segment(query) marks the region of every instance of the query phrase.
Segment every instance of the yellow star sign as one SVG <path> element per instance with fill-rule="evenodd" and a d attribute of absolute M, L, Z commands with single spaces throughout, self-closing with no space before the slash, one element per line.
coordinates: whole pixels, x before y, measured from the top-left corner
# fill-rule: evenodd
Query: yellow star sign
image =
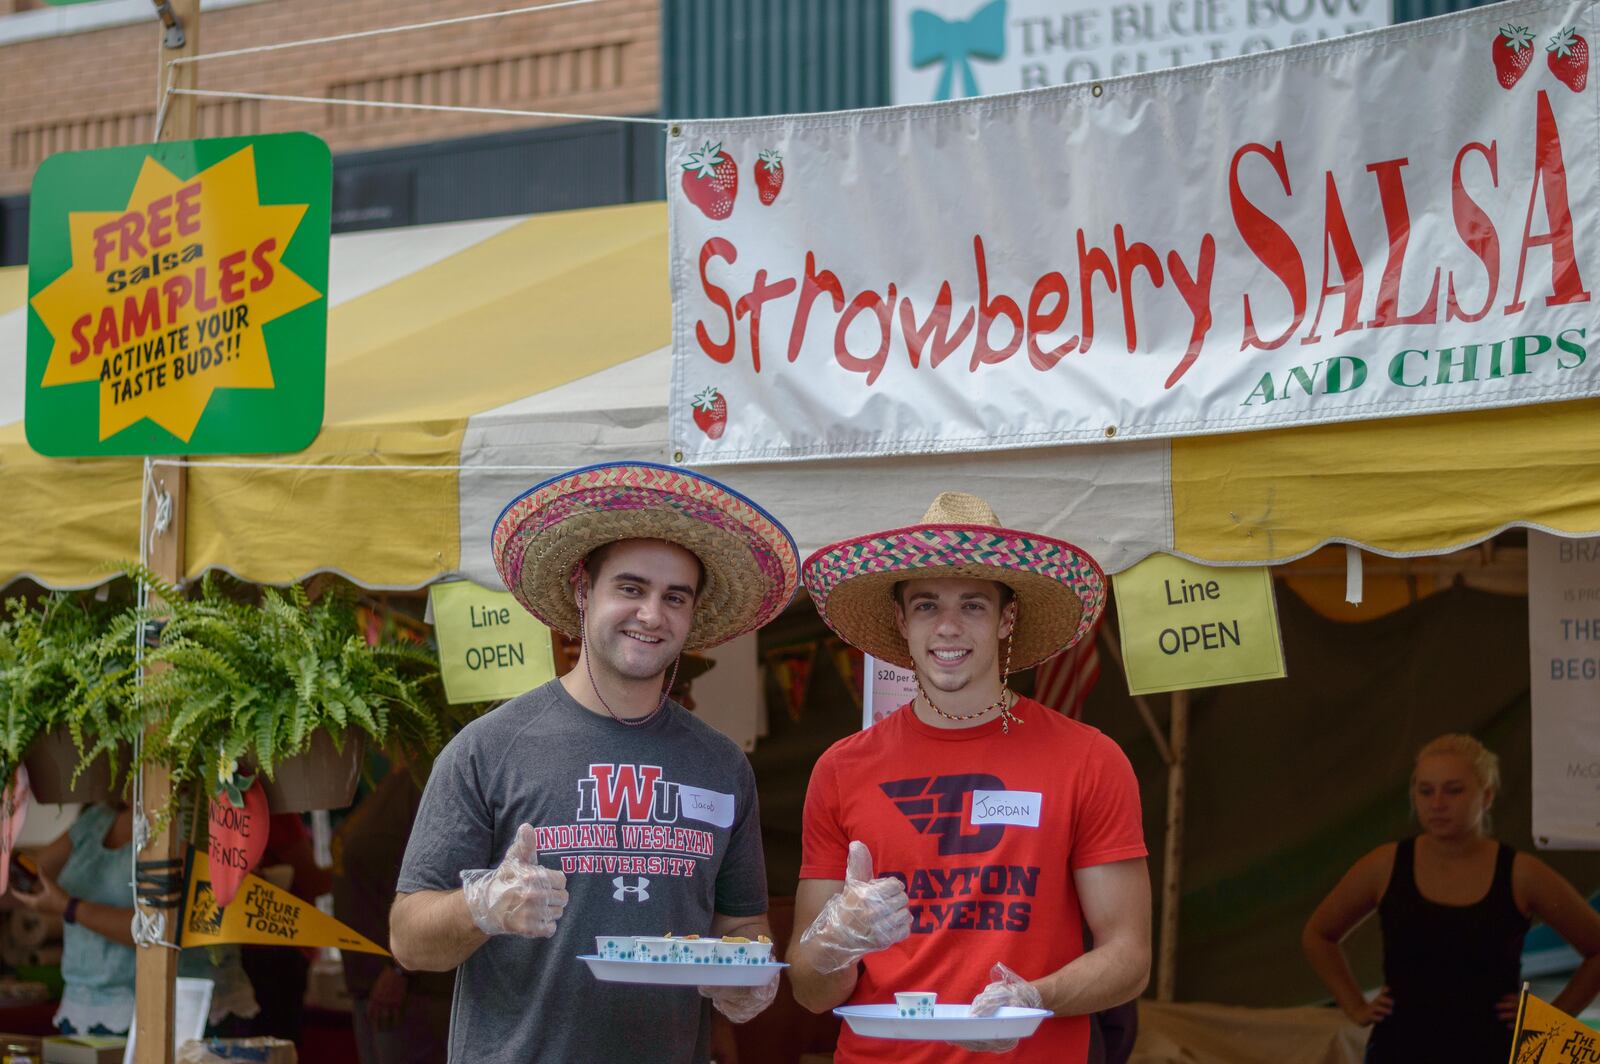
<path fill-rule="evenodd" d="M 321 297 L 321 293 L 281 263 L 308 204 L 264 205 L 259 202 L 254 151 L 248 146 L 188 179 L 180 179 L 151 157 L 145 159 L 125 211 L 69 212 L 71 267 L 30 301 L 54 341 L 40 387 L 99 382 L 99 439 L 104 440 L 145 417 L 188 442 L 216 388 L 273 388 L 274 382 L 262 326 Z"/>

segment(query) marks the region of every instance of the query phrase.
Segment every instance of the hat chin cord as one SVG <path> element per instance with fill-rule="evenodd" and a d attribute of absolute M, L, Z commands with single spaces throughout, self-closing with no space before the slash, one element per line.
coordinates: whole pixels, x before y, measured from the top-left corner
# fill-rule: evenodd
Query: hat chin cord
<path fill-rule="evenodd" d="M 588 644 L 586 616 L 586 593 L 582 585 L 583 569 L 580 565 L 575 577 L 577 581 L 576 599 L 580 622 L 580 652 L 591 687 L 602 706 L 615 721 L 629 727 L 639 727 L 649 723 L 658 716 L 665 707 L 676 680 L 681 656 L 675 657 L 669 680 L 663 688 L 660 700 L 655 708 L 643 716 L 636 719 L 619 716 L 607 703 L 594 678 Z"/>
<path fill-rule="evenodd" d="M 978 712 L 961 715 L 945 713 L 930 697 L 923 686 L 919 672 L 913 668 L 918 693 L 937 716 L 950 721 L 965 721 L 976 720 L 998 710 L 1003 734 L 1008 734 L 1010 723 L 1024 724 L 1025 720 L 1013 714 L 1009 700 L 1013 695 L 1008 686 L 1015 629 L 1013 624 L 1013 632 L 1007 636 L 1005 665 L 1001 680 L 1001 690 L 999 698 L 993 703 Z"/>

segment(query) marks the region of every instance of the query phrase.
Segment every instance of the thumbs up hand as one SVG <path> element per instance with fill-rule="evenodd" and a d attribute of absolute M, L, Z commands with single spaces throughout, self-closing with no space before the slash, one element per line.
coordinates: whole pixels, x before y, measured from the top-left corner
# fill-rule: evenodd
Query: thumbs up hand
<path fill-rule="evenodd" d="M 894 877 L 875 878 L 871 853 L 863 842 L 851 841 L 843 889 L 829 900 L 811 926 L 802 934 L 801 943 L 814 949 L 817 970 L 825 975 L 856 964 L 866 954 L 887 948 L 903 940 L 909 935 L 912 921 L 906 890 L 902 881 Z"/>
<path fill-rule="evenodd" d="M 551 938 L 568 901 L 565 874 L 539 864 L 535 832 L 529 824 L 522 824 L 498 868 L 465 870 L 461 872 L 463 895 L 474 924 L 486 934 L 514 934 L 536 938 Z"/>

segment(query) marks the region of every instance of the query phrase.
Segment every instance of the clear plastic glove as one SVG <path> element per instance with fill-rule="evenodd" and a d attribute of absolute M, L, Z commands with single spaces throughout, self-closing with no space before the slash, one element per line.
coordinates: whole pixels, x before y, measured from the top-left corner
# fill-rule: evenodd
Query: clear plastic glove
<path fill-rule="evenodd" d="M 779 985 L 779 978 L 776 972 L 769 982 L 760 986 L 746 987 L 702 986 L 698 988 L 701 995 L 711 1000 L 713 1006 L 734 1024 L 745 1023 L 767 1008 L 775 998 Z"/>
<path fill-rule="evenodd" d="M 538 862 L 536 835 L 530 825 L 523 823 L 498 868 L 464 870 L 460 873 L 467 907 L 476 926 L 486 934 L 514 934 L 545 939 L 552 936 L 568 901 L 563 872 L 541 866 Z"/>
<path fill-rule="evenodd" d="M 873 878 L 873 860 L 865 843 L 853 840 L 849 845 L 845 887 L 829 900 L 800 941 L 814 950 L 817 972 L 828 974 L 850 967 L 867 954 L 889 947 L 909 936 L 912 920 L 904 883 L 892 877 Z"/>
<path fill-rule="evenodd" d="M 1042 997 L 1038 989 L 1002 963 L 996 963 L 991 970 L 991 981 L 974 999 L 971 1005 L 971 1014 L 975 1016 L 991 1016 L 1003 1007 L 1042 1008 Z M 1003 1040 L 955 1043 L 968 1051 L 1002 1053 L 1017 1047 L 1018 1039 Z"/>

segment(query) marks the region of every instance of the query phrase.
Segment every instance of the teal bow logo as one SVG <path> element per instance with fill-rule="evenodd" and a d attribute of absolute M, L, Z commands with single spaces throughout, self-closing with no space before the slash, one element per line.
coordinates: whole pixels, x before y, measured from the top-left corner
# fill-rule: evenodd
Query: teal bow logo
<path fill-rule="evenodd" d="M 912 47 L 911 61 L 914 68 L 920 69 L 938 62 L 944 63 L 934 100 L 951 99 L 951 90 L 955 72 L 959 67 L 963 82 L 963 97 L 973 97 L 980 94 L 969 59 L 998 60 L 1005 54 L 1005 28 L 1006 0 L 991 0 L 965 21 L 951 22 L 930 11 L 914 9 L 910 16 Z"/>

